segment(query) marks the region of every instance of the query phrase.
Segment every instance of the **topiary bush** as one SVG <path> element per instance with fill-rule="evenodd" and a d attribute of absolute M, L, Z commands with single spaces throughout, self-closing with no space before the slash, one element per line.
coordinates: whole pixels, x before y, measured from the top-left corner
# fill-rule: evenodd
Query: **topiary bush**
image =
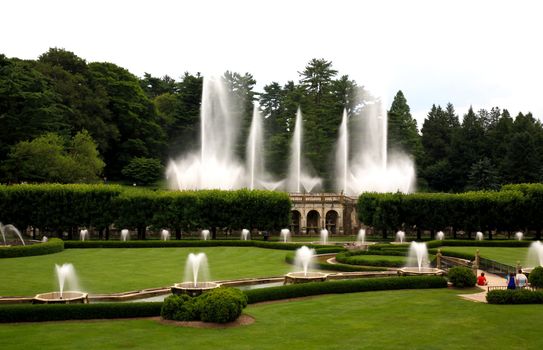
<path fill-rule="evenodd" d="M 543 288 L 543 267 L 539 266 L 535 267 L 529 275 L 529 282 L 532 287 L 537 288 Z"/>
<path fill-rule="evenodd" d="M 461 266 L 457 266 L 449 269 L 448 274 L 449 281 L 456 287 L 461 288 L 471 287 L 475 286 L 476 282 L 476 277 L 472 270 L 469 268 Z"/>
<path fill-rule="evenodd" d="M 526 289 L 521 289 L 509 290 L 503 289 L 505 290 L 492 290 L 487 293 L 486 299 L 489 304 L 539 304 L 543 303 L 543 291 L 534 291 Z"/>
<path fill-rule="evenodd" d="M 245 308 L 248 300 L 246 295 L 240 290 L 232 288 L 225 288 L 221 287 L 205 293 L 198 297 L 197 303 L 200 314 L 200 319 L 205 322 L 227 323 L 236 320 L 241 315 L 243 308 Z"/>
<path fill-rule="evenodd" d="M 28 256 L 32 256 L 50 254 L 61 252 L 64 248 L 64 242 L 60 239 L 56 238 L 52 238 L 48 241 L 43 243 L 37 243 L 29 245 L 23 246 L 22 245 L 7 247 L 3 247 L 0 250 L 0 258 L 8 258 Z"/>
<path fill-rule="evenodd" d="M 166 319 L 174 320 L 179 321 L 190 321 L 199 319 L 199 314 L 195 299 L 185 294 L 180 295 L 171 295 L 165 299 L 161 309 L 161 316 Z"/>

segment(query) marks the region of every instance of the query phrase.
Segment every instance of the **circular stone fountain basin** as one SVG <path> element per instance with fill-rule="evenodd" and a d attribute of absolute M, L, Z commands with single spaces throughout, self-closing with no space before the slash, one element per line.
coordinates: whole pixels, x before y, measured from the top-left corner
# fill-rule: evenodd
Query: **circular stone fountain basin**
<path fill-rule="evenodd" d="M 440 269 L 436 268 L 427 267 L 423 267 L 419 269 L 418 267 L 402 267 L 404 268 L 398 269 L 398 274 L 401 276 L 405 276 L 426 275 L 443 275 L 444 271 Z"/>
<path fill-rule="evenodd" d="M 213 282 L 199 282 L 195 284 L 192 282 L 183 282 L 174 284 L 171 288 L 172 293 L 176 295 L 187 294 L 193 297 L 197 296 L 210 290 L 220 287 L 220 284 Z"/>
<path fill-rule="evenodd" d="M 67 291 L 62 293 L 62 298 L 60 292 L 52 292 L 37 294 L 33 299 L 33 304 L 74 304 L 81 303 L 85 304 L 88 303 L 88 294 L 86 293 L 75 291 Z"/>
<path fill-rule="evenodd" d="M 328 274 L 320 272 L 306 272 L 308 273 L 300 272 L 290 272 L 285 275 L 285 279 L 284 283 L 287 284 L 308 283 L 309 282 L 319 282 L 326 281 Z"/>

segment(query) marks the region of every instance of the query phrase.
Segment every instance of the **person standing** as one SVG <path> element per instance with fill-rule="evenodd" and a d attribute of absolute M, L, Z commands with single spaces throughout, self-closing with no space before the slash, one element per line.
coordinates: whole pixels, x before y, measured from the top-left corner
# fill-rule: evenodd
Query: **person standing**
<path fill-rule="evenodd" d="M 514 273 L 510 273 L 508 278 L 507 285 L 507 289 L 509 289 L 514 290 L 516 287 L 515 279 L 515 275 Z"/>
<path fill-rule="evenodd" d="M 515 277 L 516 281 L 516 286 L 519 288 L 525 288 L 527 284 L 528 280 L 527 276 L 524 274 L 523 274 L 521 269 L 519 269 L 518 272 Z"/>

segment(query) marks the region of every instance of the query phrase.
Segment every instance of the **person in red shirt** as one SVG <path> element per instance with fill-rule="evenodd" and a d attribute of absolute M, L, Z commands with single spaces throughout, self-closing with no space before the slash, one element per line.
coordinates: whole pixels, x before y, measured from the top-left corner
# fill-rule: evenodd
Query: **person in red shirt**
<path fill-rule="evenodd" d="M 477 285 L 478 285 L 482 286 L 487 285 L 487 281 L 485 275 L 484 271 L 483 273 L 482 271 L 480 276 L 478 276 L 477 281 Z"/>

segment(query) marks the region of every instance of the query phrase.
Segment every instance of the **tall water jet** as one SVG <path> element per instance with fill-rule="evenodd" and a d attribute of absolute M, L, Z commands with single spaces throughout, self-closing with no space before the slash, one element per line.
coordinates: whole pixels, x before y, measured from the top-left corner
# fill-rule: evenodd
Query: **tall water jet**
<path fill-rule="evenodd" d="M 349 172 L 349 144 L 348 121 L 347 111 L 348 110 L 344 109 L 342 119 L 339 130 L 339 136 L 336 149 L 336 168 L 335 170 L 337 175 L 336 182 L 336 189 L 338 193 L 350 193 L 349 180 L 350 175 Z"/>
<path fill-rule="evenodd" d="M 445 272 L 443 270 L 436 268 L 429 267 L 428 251 L 426 243 L 419 243 L 414 241 L 410 244 L 406 267 L 399 269 L 398 272 L 401 275 L 441 275 Z"/>
<path fill-rule="evenodd" d="M 311 249 L 306 246 L 302 246 L 301 248 L 297 249 L 295 255 L 294 264 L 297 268 L 301 268 L 303 271 L 295 272 L 291 272 L 285 275 L 285 284 L 290 283 L 301 283 L 319 281 L 325 281 L 328 275 L 324 273 L 320 272 L 309 272 L 315 256 L 315 250 Z"/>
<path fill-rule="evenodd" d="M 6 235 L 8 232 L 12 232 L 21 242 L 24 247 L 25 243 L 20 232 L 15 226 L 10 224 L 6 225 L 3 225 L 0 221 L 0 233 L 1 233 L 4 245 L 7 245 Z"/>
<path fill-rule="evenodd" d="M 263 180 L 264 171 L 263 152 L 263 140 L 262 117 L 257 105 L 256 103 L 253 108 L 253 113 L 246 152 L 246 167 L 249 173 L 249 189 L 259 188 L 259 181 Z"/>
<path fill-rule="evenodd" d="M 67 281 L 71 289 L 75 290 L 79 289 L 77 285 L 77 280 L 73 264 L 69 263 L 67 263 L 60 265 L 55 264 L 55 269 L 57 277 L 59 288 L 60 298 L 63 298 L 64 287 Z"/>
<path fill-rule="evenodd" d="M 321 178 L 310 176 L 307 170 L 303 168 L 305 162 L 302 155 L 303 153 L 302 147 L 303 141 L 303 131 L 302 121 L 303 117 L 300 108 L 298 108 L 296 118 L 293 136 L 291 143 L 291 155 L 287 180 L 287 190 L 290 192 L 294 192 L 301 193 L 302 191 L 306 192 L 310 192 L 322 183 Z"/>
<path fill-rule="evenodd" d="M 121 232 L 121 240 L 123 241 L 127 241 L 129 239 L 129 235 L 130 233 L 128 229 L 122 229 Z"/>
<path fill-rule="evenodd" d="M 315 255 L 315 250 L 311 249 L 306 246 L 302 246 L 302 247 L 296 250 L 294 265 L 301 268 L 304 275 L 305 276 L 307 276 L 310 265 Z"/>
<path fill-rule="evenodd" d="M 403 243 L 404 243 L 405 237 L 405 232 L 400 230 L 401 231 L 397 231 L 396 236 L 396 242 Z"/>
<path fill-rule="evenodd" d="M 197 253 L 199 254 L 190 253 L 187 258 L 185 266 L 184 278 L 184 282 L 175 284 L 171 288 L 173 294 L 188 294 L 192 296 L 196 296 L 206 291 L 219 287 L 219 284 L 212 282 L 207 282 L 209 275 L 207 257 L 205 253 Z"/>
<path fill-rule="evenodd" d="M 515 238 L 520 241 L 521 240 L 522 240 L 524 236 L 523 232 L 519 231 L 515 233 Z"/>
<path fill-rule="evenodd" d="M 83 241 L 87 240 L 88 238 L 88 231 L 87 229 L 84 229 L 80 230 L 80 240 Z"/>
<path fill-rule="evenodd" d="M 362 101 L 361 113 L 354 118 L 351 124 L 354 128 L 357 136 L 352 143 L 348 142 L 349 129 L 345 121 L 340 128 L 346 130 L 340 132 L 337 148 L 335 180 L 337 191 L 346 186 L 344 192 L 349 195 L 358 195 L 363 192 L 394 192 L 398 191 L 408 193 L 414 191 L 415 175 L 414 162 L 410 156 L 395 150 L 388 154 L 387 143 L 387 112 L 380 100 Z M 345 164 L 349 165 L 346 172 Z"/>
<path fill-rule="evenodd" d="M 170 161 L 166 174 L 172 189 L 232 189 L 241 188 L 247 185 L 244 168 L 234 154 L 237 143 L 239 131 L 239 118 L 234 108 L 237 102 L 233 98 L 232 94 L 226 87 L 222 79 L 205 78 L 203 82 L 202 98 L 200 116 L 200 150 L 189 154 L 176 161 Z"/>
<path fill-rule="evenodd" d="M 366 230 L 364 229 L 360 229 L 357 236 L 357 242 L 362 243 L 360 244 L 365 244 Z"/>
<path fill-rule="evenodd" d="M 290 239 L 290 230 L 288 229 L 281 229 L 280 234 L 280 239 L 283 243 L 287 243 Z"/>
<path fill-rule="evenodd" d="M 436 239 L 439 240 L 444 240 L 444 232 L 442 231 L 438 231 L 436 234 Z"/>
<path fill-rule="evenodd" d="M 161 232 L 161 240 L 166 241 L 170 239 L 170 235 L 171 236 L 169 231 L 165 229 L 164 228 Z"/>
<path fill-rule="evenodd" d="M 250 231 L 247 229 L 242 229 L 241 234 L 241 240 L 247 240 L 249 239 Z"/>
<path fill-rule="evenodd" d="M 320 232 L 320 244 L 325 245 L 329 242 L 328 241 L 329 233 L 327 229 L 322 229 Z"/>
<path fill-rule="evenodd" d="M 210 235 L 210 231 L 206 229 L 205 229 L 201 231 L 201 239 L 204 240 L 208 240 Z"/>
<path fill-rule="evenodd" d="M 484 238 L 483 233 L 479 231 L 477 233 L 476 231 L 476 235 L 475 239 L 479 241 L 482 241 Z"/>

